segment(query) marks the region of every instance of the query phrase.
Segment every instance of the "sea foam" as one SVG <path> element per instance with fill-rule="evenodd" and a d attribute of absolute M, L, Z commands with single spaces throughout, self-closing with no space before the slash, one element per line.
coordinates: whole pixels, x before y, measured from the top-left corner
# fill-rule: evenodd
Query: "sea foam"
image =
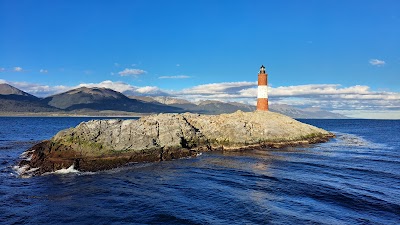
<path fill-rule="evenodd" d="M 74 170 L 74 165 L 71 165 L 69 168 L 65 169 L 64 168 L 59 170 L 57 170 L 51 173 L 58 174 L 64 174 L 73 173 L 77 173 L 81 171 L 79 171 L 75 169 Z"/>
<path fill-rule="evenodd" d="M 25 165 L 23 166 L 14 166 L 13 169 L 16 173 L 17 175 L 18 176 L 22 178 L 28 178 L 32 177 L 32 176 L 36 170 L 40 169 L 38 168 L 30 168 L 29 165 Z"/>

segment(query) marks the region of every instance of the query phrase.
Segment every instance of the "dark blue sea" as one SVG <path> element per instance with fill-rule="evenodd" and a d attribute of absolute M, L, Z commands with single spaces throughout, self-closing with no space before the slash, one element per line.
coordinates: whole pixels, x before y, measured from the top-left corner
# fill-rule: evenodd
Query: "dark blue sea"
<path fill-rule="evenodd" d="M 24 178 L 19 177 L 13 168 L 17 163 L 22 152 L 41 140 L 48 139 L 62 129 L 72 127 L 91 118 L 18 118 L 0 117 L 0 224 L 200 224 L 400 224 L 400 120 L 301 120 L 336 133 L 337 137 L 328 143 L 317 144 L 306 148 L 289 148 L 277 150 L 255 150 L 233 153 L 215 152 L 205 153 L 198 157 L 155 163 L 136 164 L 112 170 L 93 173 L 84 173 L 50 174 L 38 177 Z"/>

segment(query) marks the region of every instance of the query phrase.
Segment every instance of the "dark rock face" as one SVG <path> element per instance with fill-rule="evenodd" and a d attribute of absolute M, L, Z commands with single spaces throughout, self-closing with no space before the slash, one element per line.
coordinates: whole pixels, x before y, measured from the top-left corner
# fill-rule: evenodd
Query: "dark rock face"
<path fill-rule="evenodd" d="M 84 172 L 87 171 L 98 171 L 116 168 L 132 162 L 153 162 L 170 160 L 188 157 L 195 157 L 199 152 L 195 150 L 185 149 L 151 149 L 127 153 L 118 154 L 106 156 L 91 157 L 87 157 L 65 145 L 58 145 L 50 141 L 44 141 L 39 143 L 27 150 L 29 159 L 20 161 L 19 167 L 26 167 L 25 172 L 31 175 L 36 175 L 68 168 L 72 166 L 76 170 Z"/>
<path fill-rule="evenodd" d="M 216 116 L 211 116 L 187 113 L 183 114 L 161 114 L 144 117 L 138 120 L 94 120 L 79 124 L 77 127 L 61 131 L 50 140 L 39 143 L 26 151 L 27 160 L 22 160 L 19 165 L 32 174 L 37 175 L 71 167 L 80 171 L 96 171 L 114 168 L 133 162 L 150 162 L 168 160 L 195 156 L 200 152 L 216 150 L 243 150 L 251 148 L 280 148 L 286 146 L 304 145 L 328 141 L 333 134 L 318 128 L 302 123 L 280 114 L 269 112 L 252 112 L 246 113 L 238 111 L 232 114 L 224 114 Z"/>

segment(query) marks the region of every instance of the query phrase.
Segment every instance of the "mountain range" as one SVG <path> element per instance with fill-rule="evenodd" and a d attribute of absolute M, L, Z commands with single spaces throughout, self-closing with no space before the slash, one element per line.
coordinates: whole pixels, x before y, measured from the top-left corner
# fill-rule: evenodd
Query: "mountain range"
<path fill-rule="evenodd" d="M 169 97 L 162 96 L 158 97 L 145 97 L 131 96 L 130 98 L 136 99 L 147 102 L 159 103 L 168 105 L 183 109 L 184 111 L 195 112 L 205 114 L 211 114 L 232 113 L 238 110 L 246 112 L 254 111 L 256 110 L 256 106 L 235 102 L 224 102 L 208 100 L 195 103 L 186 100 Z M 293 118 L 304 119 L 348 119 L 348 117 L 342 115 L 337 113 L 333 113 L 319 108 L 308 108 L 302 109 L 287 105 L 283 104 L 273 104 L 269 106 L 269 110 L 275 112 L 283 114 L 289 116 Z"/>
<path fill-rule="evenodd" d="M 176 112 L 181 110 L 172 106 L 152 103 L 153 102 L 145 102 L 135 99 L 129 98 L 123 94 L 114 90 L 105 88 L 92 88 L 83 87 L 75 89 L 69 91 L 44 98 L 42 101 L 48 105 L 66 111 L 74 111 L 78 110 L 95 111 L 107 110 L 120 111 L 144 113 Z"/>
<path fill-rule="evenodd" d="M 43 98 L 39 98 L 16 88 L 8 84 L 4 83 L 0 85 L 0 113 L 7 115 L 11 115 L 15 113 L 27 113 L 32 114 L 39 113 L 68 114 L 88 114 L 99 113 L 103 115 L 110 115 L 136 113 L 174 113 L 191 112 L 203 114 L 211 114 L 232 113 L 238 110 L 246 112 L 255 111 L 255 106 L 234 102 L 224 102 L 207 100 L 194 103 L 186 100 L 162 96 L 155 97 L 143 96 L 127 96 L 122 93 L 106 88 L 92 88 L 82 87 L 58 94 Z M 316 108 L 305 109 L 301 109 L 286 105 L 279 105 L 275 104 L 270 106 L 270 110 L 276 112 L 284 114 L 294 118 L 306 118 L 343 119 L 348 117 Z"/>

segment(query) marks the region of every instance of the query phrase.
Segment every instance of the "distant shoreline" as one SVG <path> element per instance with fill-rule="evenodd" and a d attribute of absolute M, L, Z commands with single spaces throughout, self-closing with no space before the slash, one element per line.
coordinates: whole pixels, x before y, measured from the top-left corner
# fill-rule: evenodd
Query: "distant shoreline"
<path fill-rule="evenodd" d="M 47 113 L 41 112 L 36 113 L 16 112 L 0 112 L 0 117 L 140 117 L 148 115 L 150 115 L 153 113 L 141 113 L 119 112 L 95 112 L 75 113 L 57 113 L 51 112 Z"/>
<path fill-rule="evenodd" d="M 60 113 L 48 112 L 49 113 L 43 112 L 32 113 L 24 112 L 0 112 L 0 117 L 56 117 L 95 117 L 93 118 L 100 117 L 107 117 L 111 118 L 120 117 L 127 118 L 138 117 L 138 118 L 154 114 L 164 113 L 165 112 L 143 113 L 128 112 L 114 111 L 101 111 L 97 112 L 73 112 L 69 113 L 65 112 Z M 352 118 L 347 118 L 292 118 L 297 120 L 308 119 L 328 119 L 326 120 L 335 119 L 345 120 L 352 119 L 364 119 L 362 118 Z M 372 119 L 375 120 L 389 120 L 387 119 Z M 217 114 L 204 114 L 207 115 L 219 115 Z M 388 119 L 391 120 L 397 120 L 395 119 Z"/>

